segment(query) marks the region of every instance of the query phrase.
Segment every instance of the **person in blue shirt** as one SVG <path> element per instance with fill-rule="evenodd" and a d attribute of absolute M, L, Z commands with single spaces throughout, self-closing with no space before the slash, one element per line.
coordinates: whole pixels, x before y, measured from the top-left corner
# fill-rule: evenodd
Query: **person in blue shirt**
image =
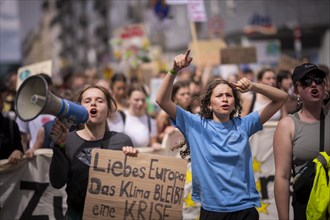
<path fill-rule="evenodd" d="M 208 86 L 201 100 L 201 110 L 199 114 L 193 114 L 176 105 L 171 99 L 171 92 L 174 80 L 179 71 L 190 65 L 192 59 L 189 55 L 190 49 L 184 54 L 177 55 L 174 59 L 173 66 L 164 79 L 157 95 L 156 102 L 170 117 L 173 123 L 183 134 L 189 146 L 192 166 L 192 173 L 193 189 L 192 196 L 193 200 L 201 202 L 200 219 L 246 219 L 250 220 L 258 219 L 259 215 L 255 207 L 260 206 L 259 194 L 256 189 L 252 166 L 252 160 L 249 137 L 263 128 L 263 124 L 271 118 L 285 103 L 288 94 L 276 88 L 262 84 L 254 83 L 244 77 L 235 84 L 221 79 L 213 80 Z M 249 91 L 260 93 L 272 101 L 263 108 L 240 118 L 241 107 L 239 93 L 248 92 Z"/>

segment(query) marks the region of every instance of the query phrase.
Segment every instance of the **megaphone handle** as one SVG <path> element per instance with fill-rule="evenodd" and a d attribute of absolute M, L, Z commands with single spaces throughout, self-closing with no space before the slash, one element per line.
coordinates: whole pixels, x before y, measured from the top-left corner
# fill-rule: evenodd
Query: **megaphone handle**
<path fill-rule="evenodd" d="M 49 146 L 48 147 L 52 149 L 55 145 L 55 143 L 52 138 L 52 136 L 49 142 Z"/>
<path fill-rule="evenodd" d="M 66 127 L 68 130 L 73 124 L 73 122 L 69 120 L 68 119 L 63 117 L 59 117 L 58 120 L 62 122 Z M 57 139 L 61 137 L 63 133 L 61 133 L 57 135 L 51 134 L 50 133 L 51 141 L 53 142 L 53 146 L 54 144 L 55 146 Z"/>
<path fill-rule="evenodd" d="M 64 123 L 66 127 L 70 130 L 71 127 L 75 125 L 75 123 L 71 120 L 67 118 L 63 117 L 59 118 L 60 121 Z"/>
<path fill-rule="evenodd" d="M 52 135 L 51 133 L 50 138 L 51 136 L 51 141 L 53 144 L 54 146 L 56 142 L 56 141 L 61 135 L 62 134 L 56 135 Z"/>

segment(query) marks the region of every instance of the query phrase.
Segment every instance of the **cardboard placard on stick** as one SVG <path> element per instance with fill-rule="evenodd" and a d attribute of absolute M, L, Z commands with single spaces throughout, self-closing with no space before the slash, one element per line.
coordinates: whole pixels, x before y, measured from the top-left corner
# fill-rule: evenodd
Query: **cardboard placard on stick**
<path fill-rule="evenodd" d="M 153 61 L 146 63 L 142 63 L 139 68 L 139 70 L 138 77 L 140 81 L 147 85 L 150 85 L 150 81 L 153 77 L 157 77 L 157 76 L 159 72 L 160 71 L 158 62 L 154 61 Z"/>
<path fill-rule="evenodd" d="M 221 64 L 240 64 L 255 63 L 257 62 L 257 58 L 256 49 L 255 47 L 231 47 L 227 48 L 224 48 L 220 50 Z"/>
<path fill-rule="evenodd" d="M 299 60 L 284 54 L 283 53 L 280 57 L 280 59 L 278 65 L 276 69 L 279 70 L 287 70 L 291 71 L 297 66 L 301 64 L 301 60 L 300 62 Z"/>
<path fill-rule="evenodd" d="M 222 49 L 227 47 L 226 43 L 221 39 L 215 39 L 213 40 L 202 40 L 194 41 L 190 42 L 189 47 L 191 49 L 191 53 L 194 60 L 193 62 L 198 66 L 200 65 L 203 66 L 209 66 L 218 65 L 220 64 L 221 56 L 219 52 Z"/>
<path fill-rule="evenodd" d="M 48 60 L 41 62 L 25 66 L 22 67 L 18 69 L 18 72 L 16 89 L 17 91 L 18 89 L 24 80 L 30 76 L 42 73 L 49 75 L 51 78 L 52 76 L 52 62 L 51 60 Z"/>
<path fill-rule="evenodd" d="M 92 150 L 92 159 L 89 174 L 88 187 L 87 189 L 83 219 L 156 219 L 182 219 L 182 210 L 187 161 L 182 159 L 157 155 L 141 153 L 136 157 L 125 156 L 123 152 L 110 150 L 98 149 Z"/>

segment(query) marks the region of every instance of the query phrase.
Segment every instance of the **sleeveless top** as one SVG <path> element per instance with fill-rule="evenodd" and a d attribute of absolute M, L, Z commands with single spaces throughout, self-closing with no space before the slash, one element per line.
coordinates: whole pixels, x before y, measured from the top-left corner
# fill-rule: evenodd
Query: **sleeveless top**
<path fill-rule="evenodd" d="M 293 151 L 293 163 L 295 166 L 295 171 L 299 171 L 301 167 L 305 165 L 308 160 L 311 160 L 317 156 L 319 152 L 320 148 L 320 121 L 312 122 L 302 122 L 296 114 L 290 114 L 289 117 L 291 117 L 294 122 L 294 131 L 292 143 Z M 330 155 L 330 116 L 328 108 L 323 110 L 325 116 L 324 119 L 325 120 L 324 137 L 325 138 L 324 143 L 325 143 L 324 150 Z"/>

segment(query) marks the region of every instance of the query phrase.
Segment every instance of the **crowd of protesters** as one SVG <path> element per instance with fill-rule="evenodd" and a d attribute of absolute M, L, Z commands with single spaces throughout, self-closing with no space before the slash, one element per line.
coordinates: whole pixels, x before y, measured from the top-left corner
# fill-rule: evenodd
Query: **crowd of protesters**
<path fill-rule="evenodd" d="M 292 79 L 293 69 L 278 69 L 267 66 L 256 69 L 238 66 L 237 72 L 229 75 L 216 71 L 218 67 L 206 68 L 196 67 L 186 60 L 182 65 L 174 64 L 176 77 L 172 79 L 173 87 L 168 94 L 173 106 L 179 106 L 180 110 L 194 115 L 198 114 L 208 116 L 203 109 L 203 96 L 211 82 L 223 82 L 217 80 L 226 80 L 229 89 L 245 90 L 245 87 L 253 88 L 257 83 L 262 89 L 265 84 L 269 88 L 274 88 L 287 94 L 288 98 L 285 104 L 281 105 L 276 112 L 265 119 L 262 123 L 268 120 L 281 121 L 280 126 L 286 127 L 285 123 L 293 123 L 286 117 L 303 110 L 303 113 L 299 113 L 301 118 L 307 112 L 306 106 L 314 104 L 306 95 L 302 95 L 306 87 L 315 87 L 313 93 L 318 92 L 318 86 L 322 86 L 320 94 L 324 96 L 319 103 L 319 110 L 323 104 L 328 106 L 330 87 L 329 68 L 322 64 L 316 67 L 322 72 L 321 79 L 313 80 L 318 77 L 314 73 L 310 82 L 304 79 L 306 74 Z M 104 79 L 101 72 L 96 69 L 88 69 L 82 73 L 71 73 L 63 77 L 63 85 L 54 85 L 50 76 L 43 74 L 52 92 L 59 97 L 75 100 L 75 94 L 91 85 L 100 86 L 111 94 L 115 103 L 116 107 L 108 118 L 106 123 L 109 130 L 123 133 L 129 137 L 136 148 L 149 148 L 155 151 L 160 150 L 164 136 L 178 129 L 173 124 L 176 120 L 176 114 L 166 105 L 161 108 L 156 104 L 155 100 L 150 100 L 150 86 L 144 82 L 120 72 L 113 74 L 110 79 Z M 11 163 L 15 163 L 25 155 L 29 158 L 33 157 L 33 151 L 42 148 L 53 148 L 50 137 L 51 128 L 46 125 L 54 120 L 55 116 L 49 115 L 41 115 L 29 122 L 22 122 L 15 114 L 14 102 L 16 94 L 17 72 L 7 73 L 5 82 L 2 86 L 0 104 L 2 112 L 1 116 L 0 153 L 1 159 L 7 159 Z M 242 101 L 236 105 L 242 108 L 234 114 L 242 118 L 254 112 L 261 112 L 274 101 L 267 92 L 250 90 L 243 93 L 237 93 Z M 215 208 L 207 202 L 202 203 L 202 216 L 211 215 L 216 218 L 224 215 L 217 213 L 224 211 L 236 211 L 232 209 L 227 209 L 220 206 Z M 276 167 L 280 176 L 275 177 L 278 191 L 284 174 L 287 181 L 290 170 L 291 156 L 287 164 L 282 166 L 278 158 Z M 277 131 L 276 150 L 276 156 L 284 157 L 280 151 L 286 152 L 290 149 L 282 150 L 284 144 L 279 139 L 283 136 L 288 138 L 286 144 L 290 143 L 288 133 L 293 134 L 292 125 L 290 130 L 283 135 L 284 129 Z M 191 152 L 184 138 L 177 146 L 168 146 L 168 147 L 180 149 L 182 157 L 191 160 L 188 156 Z M 287 216 L 287 209 L 280 204 L 283 199 L 287 204 L 287 198 L 277 197 L 280 208 L 279 212 L 280 216 Z M 157 77 L 164 79 L 169 74 L 174 73 L 172 68 L 169 73 L 165 70 L 160 70 Z M 229 115 L 227 120 L 232 120 L 234 115 Z M 320 117 L 315 117 L 313 121 L 320 121 Z M 292 143 L 289 154 L 292 155 Z M 255 113 L 255 121 L 259 118 Z M 252 208 L 244 205 L 244 209 Z M 257 126 L 260 131 L 261 124 Z M 9 134 L 13 130 L 14 135 Z M 258 202 L 252 202 L 254 206 Z M 302 101 L 305 106 L 301 107 Z M 309 122 L 307 118 L 302 119 Z"/>
<path fill-rule="evenodd" d="M 43 74 L 52 92 L 60 97 L 73 100 L 76 93 L 85 86 L 93 84 L 100 85 L 106 88 L 113 96 L 117 105 L 117 109 L 108 120 L 109 129 L 130 135 L 137 147 L 151 147 L 155 150 L 159 149 L 165 134 L 170 134 L 174 129 L 170 122 L 169 117 L 154 101 L 150 101 L 150 86 L 134 77 L 131 78 L 122 72 L 114 73 L 110 79 L 103 79 L 102 72 L 98 72 L 96 68 L 89 68 L 83 72 L 73 73 L 75 72 L 66 73 L 63 77 L 63 83 L 59 85 L 53 83 L 52 78 L 45 74 Z M 242 78 L 246 78 L 252 82 L 260 83 L 274 87 L 286 92 L 289 97 L 287 102 L 270 120 L 277 121 L 298 110 L 297 99 L 292 81 L 292 73 L 293 69 L 278 69 L 267 66 L 260 66 L 260 68 L 251 68 L 247 65 L 238 66 L 237 72 L 229 74 L 218 71 L 219 67 L 197 67 L 192 64 L 191 66 L 182 70 L 176 79 L 171 98 L 177 104 L 188 111 L 198 114 L 200 110 L 200 100 L 202 92 L 210 82 L 216 79 L 223 79 L 233 82 L 237 82 Z M 1 86 L 1 95 L 3 102 L 2 113 L 15 120 L 21 134 L 21 140 L 23 148 L 23 152 L 28 157 L 33 156 L 33 151 L 43 147 L 47 148 L 51 146 L 50 141 L 44 133 L 45 129 L 45 125 L 48 121 L 52 121 L 55 117 L 51 115 L 40 115 L 34 120 L 27 122 L 21 121 L 15 114 L 14 102 L 16 94 L 17 72 L 13 71 L 6 74 Z M 252 92 L 241 93 L 242 105 L 241 117 L 250 113 L 261 109 L 271 101 L 268 98 L 260 94 Z M 329 74 L 329 68 L 325 65 L 320 65 L 320 67 L 326 74 L 325 86 L 328 93 L 330 89 Z M 155 76 L 163 79 L 166 74 L 166 70 L 161 70 Z M 145 133 L 137 134 L 135 130 L 145 131 Z M 329 98 L 328 96 L 324 102 L 328 102 Z M 150 104 L 154 107 L 149 108 Z M 137 129 L 137 126 L 142 129 Z"/>

